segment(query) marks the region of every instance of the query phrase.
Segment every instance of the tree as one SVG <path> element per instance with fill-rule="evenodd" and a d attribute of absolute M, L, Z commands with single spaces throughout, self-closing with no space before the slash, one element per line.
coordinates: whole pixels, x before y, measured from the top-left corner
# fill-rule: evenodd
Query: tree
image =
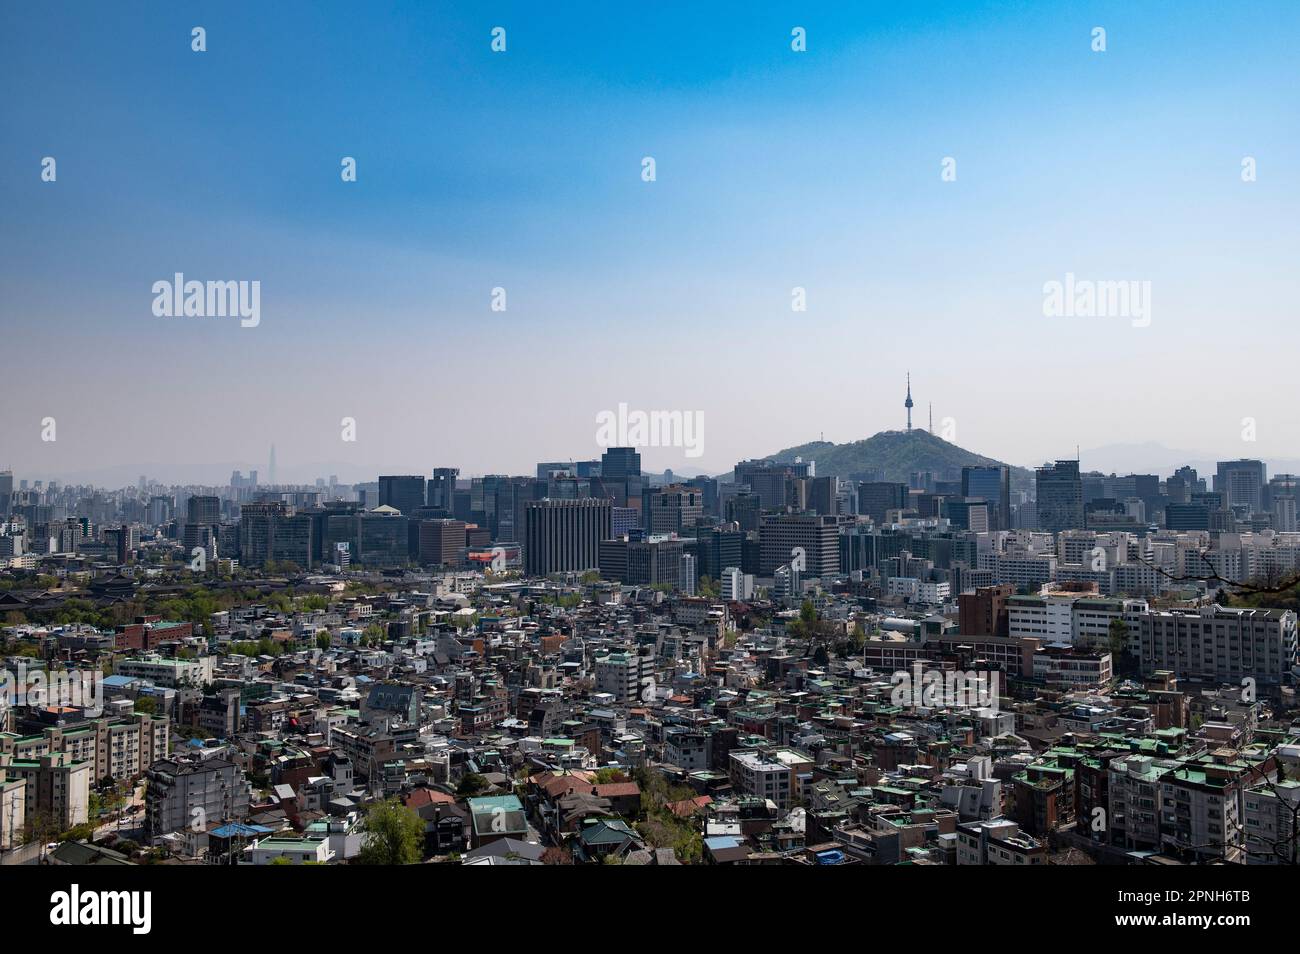
<path fill-rule="evenodd" d="M 134 704 L 134 712 L 138 714 L 146 714 L 153 715 L 157 714 L 157 703 L 154 698 L 147 696 L 136 697 Z"/>
<path fill-rule="evenodd" d="M 359 865 L 402 865 L 415 864 L 421 861 L 425 827 L 423 821 L 417 813 L 407 808 L 394 798 L 373 805 L 367 813 L 365 822 L 366 832 L 365 839 L 356 860 Z"/>
<path fill-rule="evenodd" d="M 331 647 L 331 635 L 327 632 L 320 632 L 316 638 L 316 647 L 324 651 L 327 650 Z"/>
<path fill-rule="evenodd" d="M 467 773 L 461 780 L 457 789 L 457 795 L 464 797 L 473 797 L 481 793 L 489 788 L 489 784 L 486 778 L 480 774 L 474 773 Z"/>
<path fill-rule="evenodd" d="M 1129 628 L 1125 621 L 1117 618 L 1111 621 L 1108 630 L 1109 648 L 1113 658 L 1117 658 L 1127 652 Z"/>
<path fill-rule="evenodd" d="M 804 600 L 801 605 L 800 612 L 800 622 L 807 626 L 809 626 L 818 620 L 818 615 L 813 603 L 808 600 Z"/>

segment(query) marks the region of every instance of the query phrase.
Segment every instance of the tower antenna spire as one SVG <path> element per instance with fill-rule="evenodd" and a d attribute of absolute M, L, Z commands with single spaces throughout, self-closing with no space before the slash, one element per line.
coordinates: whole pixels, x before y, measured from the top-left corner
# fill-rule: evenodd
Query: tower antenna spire
<path fill-rule="evenodd" d="M 905 406 L 907 413 L 907 421 L 906 430 L 909 434 L 912 429 L 912 409 L 914 405 L 910 390 L 910 370 L 907 374 L 907 392 L 905 402 Z"/>

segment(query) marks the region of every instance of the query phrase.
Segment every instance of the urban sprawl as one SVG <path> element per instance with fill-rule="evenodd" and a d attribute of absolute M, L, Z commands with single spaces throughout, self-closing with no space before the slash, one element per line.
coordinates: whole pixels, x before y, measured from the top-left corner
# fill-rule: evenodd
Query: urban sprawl
<path fill-rule="evenodd" d="M 455 467 L 355 484 L 284 485 L 236 472 L 225 487 L 165 486 L 148 479 L 118 491 L 0 475 L 0 689 L 0 860 L 7 864 L 787 864 L 802 865 L 1295 864 L 1300 847 L 1300 717 L 1295 696 L 1300 565 L 1296 474 L 1271 475 L 1261 460 L 1223 460 L 1212 473 L 1100 475 L 1066 459 L 1030 471 L 990 462 L 935 466 L 893 481 L 881 470 L 825 475 L 811 458 L 745 460 L 716 478 L 644 473 L 637 448 L 610 447 L 594 460 L 539 462 L 533 475 L 462 478 Z M 902 446 L 957 448 L 910 424 L 888 435 Z"/>

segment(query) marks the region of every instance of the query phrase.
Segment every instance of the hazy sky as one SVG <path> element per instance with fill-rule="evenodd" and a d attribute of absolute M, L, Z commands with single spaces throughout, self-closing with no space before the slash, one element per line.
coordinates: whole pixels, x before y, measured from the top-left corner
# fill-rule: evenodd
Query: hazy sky
<path fill-rule="evenodd" d="M 463 473 L 531 472 L 535 461 L 598 456 L 596 414 L 619 406 L 702 412 L 704 456 L 647 448 L 646 466 L 714 470 L 820 436 L 844 442 L 903 424 L 904 371 L 911 369 L 917 420 L 953 418 L 956 444 L 1021 465 L 1102 445 L 1149 440 L 1219 456 L 1300 457 L 1294 348 L 1300 287 L 1300 89 L 1294 70 L 1300 3 L 505 4 L 277 3 L 4 4 L 0 17 L 0 309 L 6 349 L 0 463 L 31 479 L 104 471 L 225 480 L 230 461 L 263 468 L 274 442 L 282 478 L 461 468 Z M 189 279 L 261 281 L 261 325 L 242 329 L 237 319 L 154 317 L 152 285 L 179 271 Z M 1065 278 L 1151 282 L 1149 327 L 1122 317 L 1044 317 L 1043 284 Z M 342 157 L 356 157 L 358 182 L 340 181 Z M 791 311 L 792 287 L 806 287 L 807 312 Z M 207 29 L 207 52 L 191 51 L 192 27 Z M 57 159 L 57 182 L 40 181 L 44 156 Z M 807 52 L 791 51 L 793 27 L 807 29 Z M 507 52 L 490 50 L 494 26 L 506 28 Z M 342 417 L 356 418 L 357 441 L 341 440 Z M 489 308 L 495 286 L 507 289 L 507 311 Z M 657 181 L 642 181 L 642 157 L 655 157 Z M 40 440 L 44 417 L 56 418 L 57 441 Z M 1257 182 L 1241 181 L 1245 156 L 1257 160 Z M 1095 26 L 1106 28 L 1106 52 L 1091 50 Z M 1257 442 L 1240 439 L 1245 417 L 1255 418 Z M 956 159 L 956 181 L 941 180 L 943 158 Z"/>

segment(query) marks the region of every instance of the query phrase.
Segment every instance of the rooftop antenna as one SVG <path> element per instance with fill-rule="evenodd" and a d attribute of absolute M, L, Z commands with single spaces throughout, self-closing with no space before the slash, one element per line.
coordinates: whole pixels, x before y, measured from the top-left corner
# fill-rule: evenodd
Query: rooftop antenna
<path fill-rule="evenodd" d="M 933 434 L 933 411 L 932 402 L 930 402 L 928 406 L 929 406 L 929 425 L 928 430 L 931 435 Z"/>

